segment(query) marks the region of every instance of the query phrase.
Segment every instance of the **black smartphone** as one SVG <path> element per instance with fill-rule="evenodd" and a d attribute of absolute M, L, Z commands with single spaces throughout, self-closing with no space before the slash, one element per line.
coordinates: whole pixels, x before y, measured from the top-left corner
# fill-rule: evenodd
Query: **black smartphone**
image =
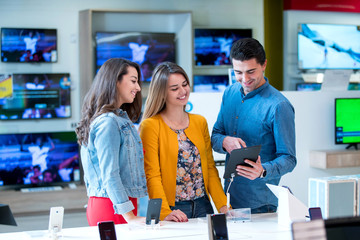
<path fill-rule="evenodd" d="M 115 226 L 113 221 L 106 221 L 102 222 L 98 222 L 99 233 L 100 235 L 100 240 L 115 240 L 117 239 L 116 236 Z"/>
<path fill-rule="evenodd" d="M 146 219 L 146 223 L 147 225 L 151 225 L 151 220 L 153 219 L 155 220 L 155 224 L 159 223 L 160 214 L 161 210 L 162 200 L 161 198 L 158 198 L 154 199 L 149 199 L 148 203 Z"/>
<path fill-rule="evenodd" d="M 228 231 L 227 227 L 226 218 L 225 214 L 221 213 L 219 214 L 209 214 L 207 215 L 208 221 L 209 239 L 212 240 L 228 240 Z"/>
<path fill-rule="evenodd" d="M 313 208 L 309 208 L 309 212 L 310 220 L 323 219 L 321 209 L 320 207 L 311 207 Z"/>

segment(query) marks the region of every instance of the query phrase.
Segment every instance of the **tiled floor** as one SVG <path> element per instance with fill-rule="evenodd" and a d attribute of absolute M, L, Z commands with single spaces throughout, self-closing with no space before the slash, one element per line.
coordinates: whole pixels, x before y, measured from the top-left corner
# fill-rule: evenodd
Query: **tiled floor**
<path fill-rule="evenodd" d="M 29 231 L 36 230 L 44 230 L 48 229 L 49 219 L 49 215 L 34 215 L 32 216 L 22 216 L 16 217 L 15 215 L 15 220 L 18 226 L 0 225 L 0 233 L 15 232 Z M 63 224 L 63 228 L 83 227 L 88 226 L 86 216 L 86 212 L 74 212 L 68 213 L 65 211 L 64 215 Z"/>

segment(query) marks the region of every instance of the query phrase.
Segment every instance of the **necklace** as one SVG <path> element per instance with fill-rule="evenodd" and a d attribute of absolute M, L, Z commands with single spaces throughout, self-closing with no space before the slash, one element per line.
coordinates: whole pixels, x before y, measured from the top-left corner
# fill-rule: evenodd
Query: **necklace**
<path fill-rule="evenodd" d="M 189 123 L 189 121 L 188 114 L 184 114 L 182 118 L 179 120 L 170 120 L 167 116 L 163 115 L 162 116 L 162 117 L 165 122 L 171 129 L 175 130 L 186 129 L 188 127 Z"/>

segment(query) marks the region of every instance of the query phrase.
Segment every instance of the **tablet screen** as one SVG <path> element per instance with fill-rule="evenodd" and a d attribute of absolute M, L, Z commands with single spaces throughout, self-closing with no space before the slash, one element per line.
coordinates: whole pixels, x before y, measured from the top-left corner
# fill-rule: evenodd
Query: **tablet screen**
<path fill-rule="evenodd" d="M 225 168 L 225 172 L 223 178 L 225 179 L 227 178 L 231 178 L 231 174 L 235 174 L 235 177 L 238 176 L 236 172 L 236 166 L 239 165 L 245 165 L 250 166 L 243 161 L 247 159 L 254 161 L 255 163 L 257 159 L 261 149 L 261 145 L 256 145 L 258 146 L 246 147 L 247 148 L 234 149 L 231 153 L 228 161 Z"/>

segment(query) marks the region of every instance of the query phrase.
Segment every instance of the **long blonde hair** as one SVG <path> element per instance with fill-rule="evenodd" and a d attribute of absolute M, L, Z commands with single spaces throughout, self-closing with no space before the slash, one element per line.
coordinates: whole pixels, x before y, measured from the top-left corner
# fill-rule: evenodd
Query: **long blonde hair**
<path fill-rule="evenodd" d="M 77 137 L 79 145 L 87 145 L 91 123 L 95 118 L 103 113 L 111 112 L 115 113 L 118 109 L 118 94 L 116 84 L 119 80 L 121 82 L 124 75 L 128 74 L 128 67 L 134 67 L 138 73 L 139 84 L 141 87 L 141 72 L 138 64 L 122 58 L 113 58 L 106 61 L 101 67 L 96 75 L 91 87 L 84 99 L 82 109 L 82 116 L 79 124 L 76 130 Z M 129 117 L 133 122 L 137 121 L 141 113 L 142 101 L 141 93 L 138 92 L 133 102 L 124 104 L 119 108 L 126 111 Z"/>
<path fill-rule="evenodd" d="M 190 83 L 188 76 L 182 67 L 176 64 L 171 62 L 163 62 L 156 66 L 153 72 L 152 79 L 150 83 L 149 92 L 147 99 L 146 99 L 144 112 L 142 118 L 142 120 L 149 118 L 159 113 L 166 108 L 167 86 L 168 80 L 171 74 L 177 73 L 182 74 L 185 78 L 188 84 Z"/>

